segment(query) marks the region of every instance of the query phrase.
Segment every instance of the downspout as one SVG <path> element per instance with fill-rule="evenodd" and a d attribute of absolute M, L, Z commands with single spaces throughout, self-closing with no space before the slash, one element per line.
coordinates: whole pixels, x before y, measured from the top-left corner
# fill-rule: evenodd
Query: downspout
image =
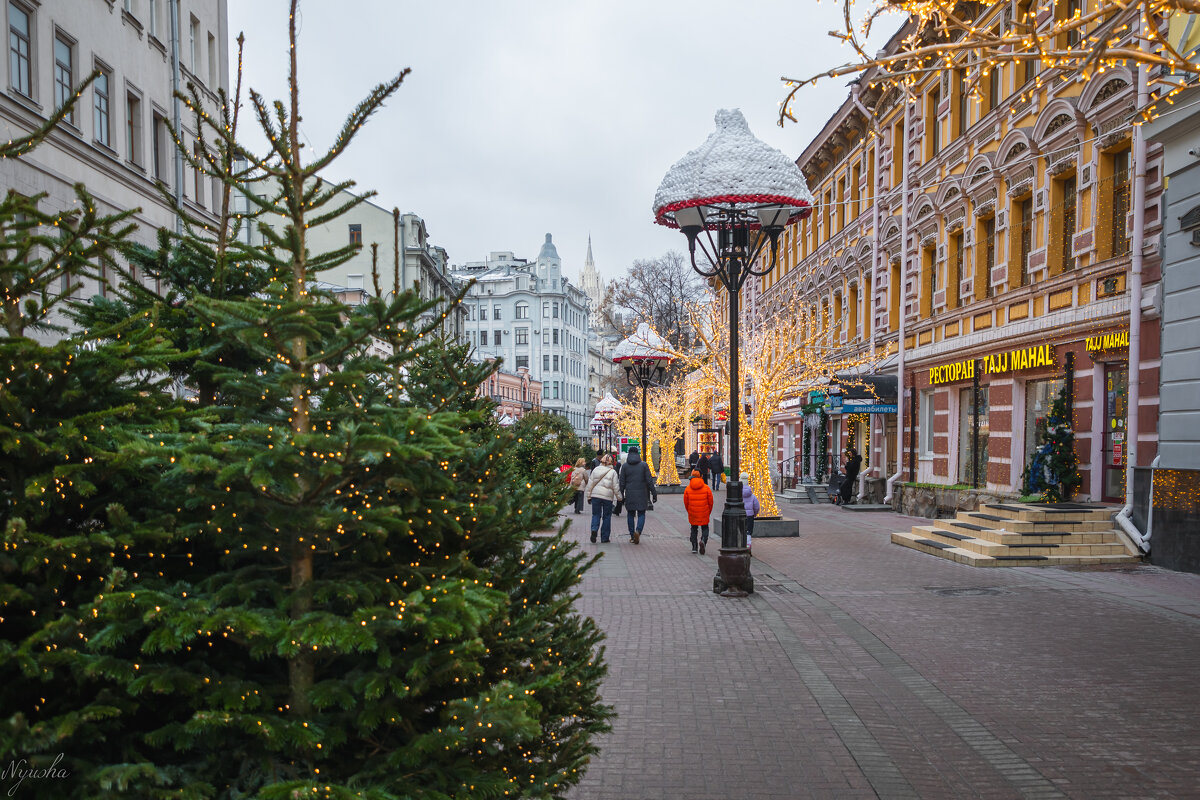
<path fill-rule="evenodd" d="M 877 327 L 875 321 L 874 299 L 878 286 L 879 248 L 880 232 L 880 210 L 878 186 L 881 174 L 881 149 L 882 141 L 879 131 L 879 121 L 877 116 L 869 112 L 860 99 L 860 83 L 856 81 L 852 85 L 851 99 L 855 106 L 865 117 L 871 121 L 875 143 L 874 154 L 873 183 L 870 187 L 872 207 L 872 236 L 870 293 L 864 293 L 863 300 L 865 314 L 861 316 L 869 321 L 871 333 L 870 340 L 870 351 L 872 363 L 875 361 L 876 351 Z M 878 474 L 878 464 L 874 464 L 869 470 L 862 470 L 859 479 L 858 498 L 864 497 L 867 477 L 872 474 Z M 877 441 L 874 424 L 879 421 L 879 414 L 870 414 L 868 424 L 869 448 L 874 446 Z M 871 452 L 866 456 L 871 459 Z"/>
<path fill-rule="evenodd" d="M 174 152 L 175 178 L 174 194 L 176 207 L 181 209 L 183 200 L 184 161 L 180 148 L 184 146 L 181 125 L 180 74 L 180 27 L 179 0 L 169 0 L 171 33 L 170 42 L 172 73 L 171 71 L 172 93 L 172 126 L 180 141 Z M 183 222 L 181 214 L 176 214 L 176 233 L 183 234 Z"/>
<path fill-rule="evenodd" d="M 903 475 L 903 464 L 904 388 L 906 313 L 909 222 L 909 181 L 910 167 L 907 152 L 910 142 L 911 115 L 913 102 L 911 97 L 906 96 L 905 100 L 903 150 L 901 154 L 902 162 L 901 255 L 900 284 L 897 288 L 899 303 L 898 315 L 899 319 L 897 371 L 897 472 L 888 478 L 886 485 L 885 504 L 892 502 L 895 482 Z"/>
<path fill-rule="evenodd" d="M 1143 256 L 1145 220 L 1146 144 L 1142 125 L 1134 123 L 1132 134 L 1132 153 L 1134 164 L 1133 207 L 1133 223 L 1129 285 L 1129 308 L 1128 387 L 1128 398 L 1126 432 L 1127 459 L 1125 473 L 1126 486 L 1125 505 L 1116 516 L 1116 521 L 1144 553 L 1150 552 L 1150 532 L 1141 533 L 1133 523 L 1131 517 L 1134 499 L 1134 470 L 1137 464 L 1139 446 L 1140 362 L 1140 342 Z M 1148 100 L 1146 66 L 1137 66 L 1137 108 L 1139 112 L 1146 107 Z M 1138 45 L 1144 49 L 1144 43 Z"/>

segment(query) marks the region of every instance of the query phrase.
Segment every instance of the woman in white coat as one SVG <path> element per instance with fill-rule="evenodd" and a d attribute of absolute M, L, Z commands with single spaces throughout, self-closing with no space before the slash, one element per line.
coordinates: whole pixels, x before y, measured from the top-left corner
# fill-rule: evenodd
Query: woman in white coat
<path fill-rule="evenodd" d="M 593 470 L 589 478 L 586 491 L 586 499 L 591 503 L 592 515 L 590 541 L 597 542 L 597 533 L 599 533 L 601 542 L 606 543 L 610 542 L 611 520 L 613 505 L 618 496 L 619 489 L 617 471 L 613 468 L 611 455 L 606 454 L 597 468 Z"/>

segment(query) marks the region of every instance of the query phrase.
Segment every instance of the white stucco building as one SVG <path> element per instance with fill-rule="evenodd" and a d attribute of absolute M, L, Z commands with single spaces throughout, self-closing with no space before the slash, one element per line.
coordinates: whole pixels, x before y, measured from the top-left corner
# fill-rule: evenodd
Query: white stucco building
<path fill-rule="evenodd" d="M 4 0 L 1 17 L 5 28 L 6 57 L 0 61 L 0 137 L 9 140 L 36 130 L 95 69 L 101 76 L 82 93 L 71 116 L 28 156 L 0 161 L 0 186 L 28 195 L 47 193 L 43 208 L 54 212 L 77 204 L 73 186 L 82 182 L 106 212 L 137 207 L 135 240 L 154 246 L 158 229 L 176 227 L 176 214 L 157 189 L 161 183 L 197 217 L 210 217 L 220 195 L 219 184 L 190 168 L 173 145 L 166 123 L 177 126 L 189 151 L 197 145 L 192 117 L 172 94 L 193 84 L 204 103 L 215 109 L 219 89 L 229 89 L 227 0 Z M 84 298 L 107 291 L 106 281 L 86 281 L 78 293 Z"/>
<path fill-rule="evenodd" d="M 587 295 L 562 274 L 561 259 L 548 233 L 535 262 L 519 258 L 509 251 L 492 252 L 486 261 L 470 262 L 454 268 L 453 277 L 460 282 L 475 281 L 464 301 L 467 315 L 466 336 L 480 359 L 503 357 L 505 370 L 514 372 L 527 367 L 533 380 L 542 383 L 542 410 L 565 416 L 582 439 L 590 436 L 591 408 L 589 404 L 587 350 L 589 328 Z"/>

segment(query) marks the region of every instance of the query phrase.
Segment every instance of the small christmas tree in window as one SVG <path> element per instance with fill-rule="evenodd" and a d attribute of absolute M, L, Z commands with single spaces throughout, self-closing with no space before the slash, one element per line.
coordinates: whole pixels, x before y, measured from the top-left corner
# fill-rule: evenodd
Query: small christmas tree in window
<path fill-rule="evenodd" d="M 1023 474 L 1024 491 L 1026 495 L 1040 494 L 1044 502 L 1061 502 L 1067 500 L 1080 484 L 1081 480 L 1078 470 L 1078 459 L 1074 449 L 1074 433 L 1068 409 L 1068 387 L 1064 385 L 1053 402 L 1042 436 L 1042 443 L 1035 449 Z"/>

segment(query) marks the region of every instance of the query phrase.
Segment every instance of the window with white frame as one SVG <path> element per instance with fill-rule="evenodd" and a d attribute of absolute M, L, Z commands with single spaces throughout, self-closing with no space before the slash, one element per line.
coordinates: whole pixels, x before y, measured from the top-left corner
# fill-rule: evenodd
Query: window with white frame
<path fill-rule="evenodd" d="M 516 304 L 515 311 L 515 318 L 519 320 L 529 318 L 529 308 L 528 303 L 520 302 Z"/>
<path fill-rule="evenodd" d="M 518 345 L 529 345 L 529 328 L 517 328 L 515 331 L 516 338 L 515 343 Z"/>
<path fill-rule="evenodd" d="M 141 100 L 135 93 L 128 92 L 126 98 L 126 136 L 127 158 L 131 163 L 140 165 L 142 161 L 142 121 Z"/>
<path fill-rule="evenodd" d="M 96 142 L 106 147 L 111 147 L 111 97 L 110 93 L 111 79 L 111 72 L 97 64 L 98 75 L 93 83 L 93 93 L 94 101 L 93 106 L 94 138 Z"/>
<path fill-rule="evenodd" d="M 54 43 L 54 104 L 56 108 L 61 107 L 72 98 L 75 77 L 74 72 L 74 43 L 61 33 L 56 33 Z M 66 117 L 67 122 L 74 125 L 76 118 L 74 108 Z"/>
<path fill-rule="evenodd" d="M 9 78 L 12 89 L 28 98 L 33 98 L 32 61 L 32 22 L 31 15 L 26 9 L 14 2 L 8 2 L 9 49 Z"/>

